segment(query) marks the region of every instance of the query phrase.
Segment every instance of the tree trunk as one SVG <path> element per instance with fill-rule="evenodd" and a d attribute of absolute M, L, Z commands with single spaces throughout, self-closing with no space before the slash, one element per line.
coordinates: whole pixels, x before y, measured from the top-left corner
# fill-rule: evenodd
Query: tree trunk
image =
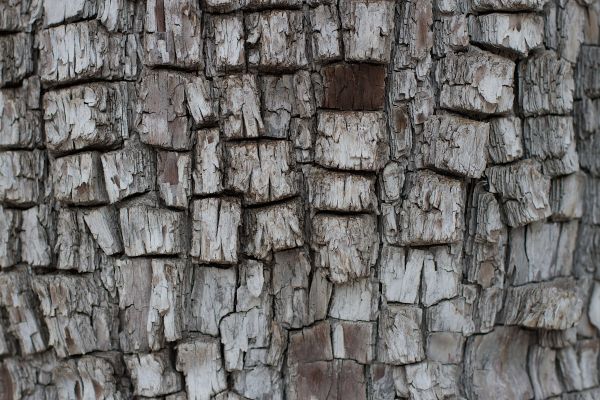
<path fill-rule="evenodd" d="M 600 399 L 600 0 L 0 0 L 0 398 L 37 400 L 154 398 L 167 400 L 306 399 Z"/>

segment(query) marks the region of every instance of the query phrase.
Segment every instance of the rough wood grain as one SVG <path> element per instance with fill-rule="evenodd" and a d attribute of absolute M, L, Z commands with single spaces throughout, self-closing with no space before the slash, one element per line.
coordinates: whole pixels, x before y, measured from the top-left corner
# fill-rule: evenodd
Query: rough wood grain
<path fill-rule="evenodd" d="M 186 0 L 149 0 L 146 4 L 144 43 L 144 63 L 151 66 L 170 66 L 184 68 L 202 68 L 203 64 L 202 43 L 202 10 L 197 2 Z"/>
<path fill-rule="evenodd" d="M 123 79 L 134 79 L 140 68 L 137 53 L 138 44 L 135 35 L 115 32 L 108 32 L 100 22 L 93 20 L 54 27 L 42 30 L 40 34 L 40 74 L 42 83 L 49 86 L 61 83 L 70 83 L 97 78 L 110 80 Z"/>
<path fill-rule="evenodd" d="M 425 123 L 420 145 L 423 166 L 471 178 L 478 178 L 483 174 L 486 164 L 486 151 L 489 134 L 489 124 L 473 121 L 458 117 L 441 115 L 429 118 Z"/>
<path fill-rule="evenodd" d="M 278 10 L 250 14 L 245 17 L 245 25 L 247 33 L 246 42 L 248 49 L 247 57 L 249 66 L 256 67 L 263 70 L 283 70 L 298 69 L 308 64 L 307 53 L 307 43 L 305 32 L 303 13 L 299 11 Z"/>
<path fill-rule="evenodd" d="M 490 185 L 490 192 L 497 193 L 501 196 L 501 203 L 504 210 L 505 220 L 508 225 L 513 227 L 520 226 L 546 218 L 552 213 L 549 202 L 550 180 L 541 174 L 539 164 L 528 160 L 505 166 L 496 166 L 488 168 L 486 172 Z"/>
<path fill-rule="evenodd" d="M 123 139 L 128 138 L 131 125 L 131 114 L 128 103 L 133 100 L 133 89 L 131 85 L 126 83 L 111 83 L 101 84 L 95 83 L 47 92 L 43 97 L 44 117 L 44 127 L 47 147 L 55 153 L 60 154 L 88 148 L 113 148 L 121 144 Z"/>
<path fill-rule="evenodd" d="M 508 59 L 473 49 L 466 53 L 449 54 L 438 63 L 435 72 L 436 79 L 441 88 L 439 100 L 441 107 L 466 113 L 483 114 L 503 114 L 512 109 L 514 97 L 513 93 L 515 64 Z"/>
<path fill-rule="evenodd" d="M 519 104 L 523 113 L 527 116 L 550 114 L 566 114 L 572 111 L 574 86 L 573 75 L 571 64 L 560 58 L 552 51 L 544 51 L 519 64 Z M 561 79 L 555 79 L 558 75 Z"/>
<path fill-rule="evenodd" d="M 542 17 L 534 14 L 520 13 L 522 14 L 512 14 L 494 13 L 469 18 L 469 32 L 472 42 L 476 43 L 496 49 L 513 51 L 522 56 L 526 56 L 530 51 L 540 47 L 543 43 L 544 27 L 544 22 Z"/>
<path fill-rule="evenodd" d="M 379 250 L 376 245 L 376 234 L 377 226 L 376 219 L 370 215 L 351 216 L 347 217 L 334 215 L 319 214 L 312 220 L 313 238 L 312 247 L 315 252 L 315 262 L 317 267 L 328 269 L 330 279 L 335 283 L 344 283 L 360 277 L 368 276 L 370 268 L 375 264 Z"/>
<path fill-rule="evenodd" d="M 186 86 L 189 82 L 188 76 L 164 70 L 160 70 L 146 73 L 142 78 L 139 89 L 138 114 L 136 129 L 140 134 L 140 139 L 143 143 L 162 148 L 176 150 L 187 150 L 191 147 L 190 136 L 190 122 L 186 105 Z"/>
<path fill-rule="evenodd" d="M 39 77 L 32 77 L 24 81 L 21 87 L 0 89 L 0 148 L 33 148 L 41 143 L 42 117 L 40 99 L 41 98 Z"/>
<path fill-rule="evenodd" d="M 59 357 L 64 357 L 96 351 L 107 351 L 116 347 L 117 326 L 116 322 L 117 312 L 116 304 L 112 301 L 109 294 L 102 284 L 91 275 L 74 276 L 66 275 L 47 275 L 34 277 L 33 287 L 40 301 L 40 306 L 49 334 L 48 343 L 53 346 Z"/>
<path fill-rule="evenodd" d="M 595 400 L 600 397 L 600 99 L 600 1 L 589 0 L 0 0 L 0 399 L 47 400 L 67 399 L 262 400 L 530 399 Z"/>
<path fill-rule="evenodd" d="M 369 170 L 374 171 L 383 167 L 383 163 L 388 155 L 388 142 L 382 113 L 378 112 L 323 112 L 318 114 L 317 136 L 315 146 L 315 162 L 325 167 L 348 170 Z"/>
<path fill-rule="evenodd" d="M 189 254 L 200 262 L 209 263 L 235 264 L 238 260 L 238 231 L 241 220 L 241 207 L 239 199 L 229 198 L 208 198 L 200 200 L 193 201 L 192 220 L 192 244 Z"/>
<path fill-rule="evenodd" d="M 54 198 L 66 204 L 85 205 L 95 205 L 108 202 L 108 196 L 104 182 L 104 177 L 99 153 L 95 152 L 88 153 L 80 153 L 73 155 L 67 156 L 53 160 L 51 164 L 51 172 L 53 184 Z"/>

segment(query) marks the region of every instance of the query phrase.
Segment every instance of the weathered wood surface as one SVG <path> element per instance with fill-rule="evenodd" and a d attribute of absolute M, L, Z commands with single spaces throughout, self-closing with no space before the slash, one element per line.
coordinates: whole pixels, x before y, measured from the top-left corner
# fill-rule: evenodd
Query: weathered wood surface
<path fill-rule="evenodd" d="M 0 400 L 115 399 L 284 400 L 598 399 L 600 393 L 600 2 L 589 0 L 0 0 Z"/>

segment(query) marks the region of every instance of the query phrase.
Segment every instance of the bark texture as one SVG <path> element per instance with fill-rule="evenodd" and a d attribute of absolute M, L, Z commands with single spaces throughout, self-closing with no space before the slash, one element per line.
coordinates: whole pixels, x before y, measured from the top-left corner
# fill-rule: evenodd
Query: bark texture
<path fill-rule="evenodd" d="M 203 400 L 600 399 L 600 0 L 0 0 L 0 400 L 125 399 Z"/>

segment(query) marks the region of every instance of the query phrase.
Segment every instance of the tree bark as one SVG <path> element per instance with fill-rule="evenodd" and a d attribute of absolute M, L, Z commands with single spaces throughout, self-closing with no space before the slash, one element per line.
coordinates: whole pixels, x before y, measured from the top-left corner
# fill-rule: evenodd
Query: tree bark
<path fill-rule="evenodd" d="M 209 400 L 599 399 L 600 387 L 600 0 L 0 0 L 0 400 L 119 399 Z"/>

